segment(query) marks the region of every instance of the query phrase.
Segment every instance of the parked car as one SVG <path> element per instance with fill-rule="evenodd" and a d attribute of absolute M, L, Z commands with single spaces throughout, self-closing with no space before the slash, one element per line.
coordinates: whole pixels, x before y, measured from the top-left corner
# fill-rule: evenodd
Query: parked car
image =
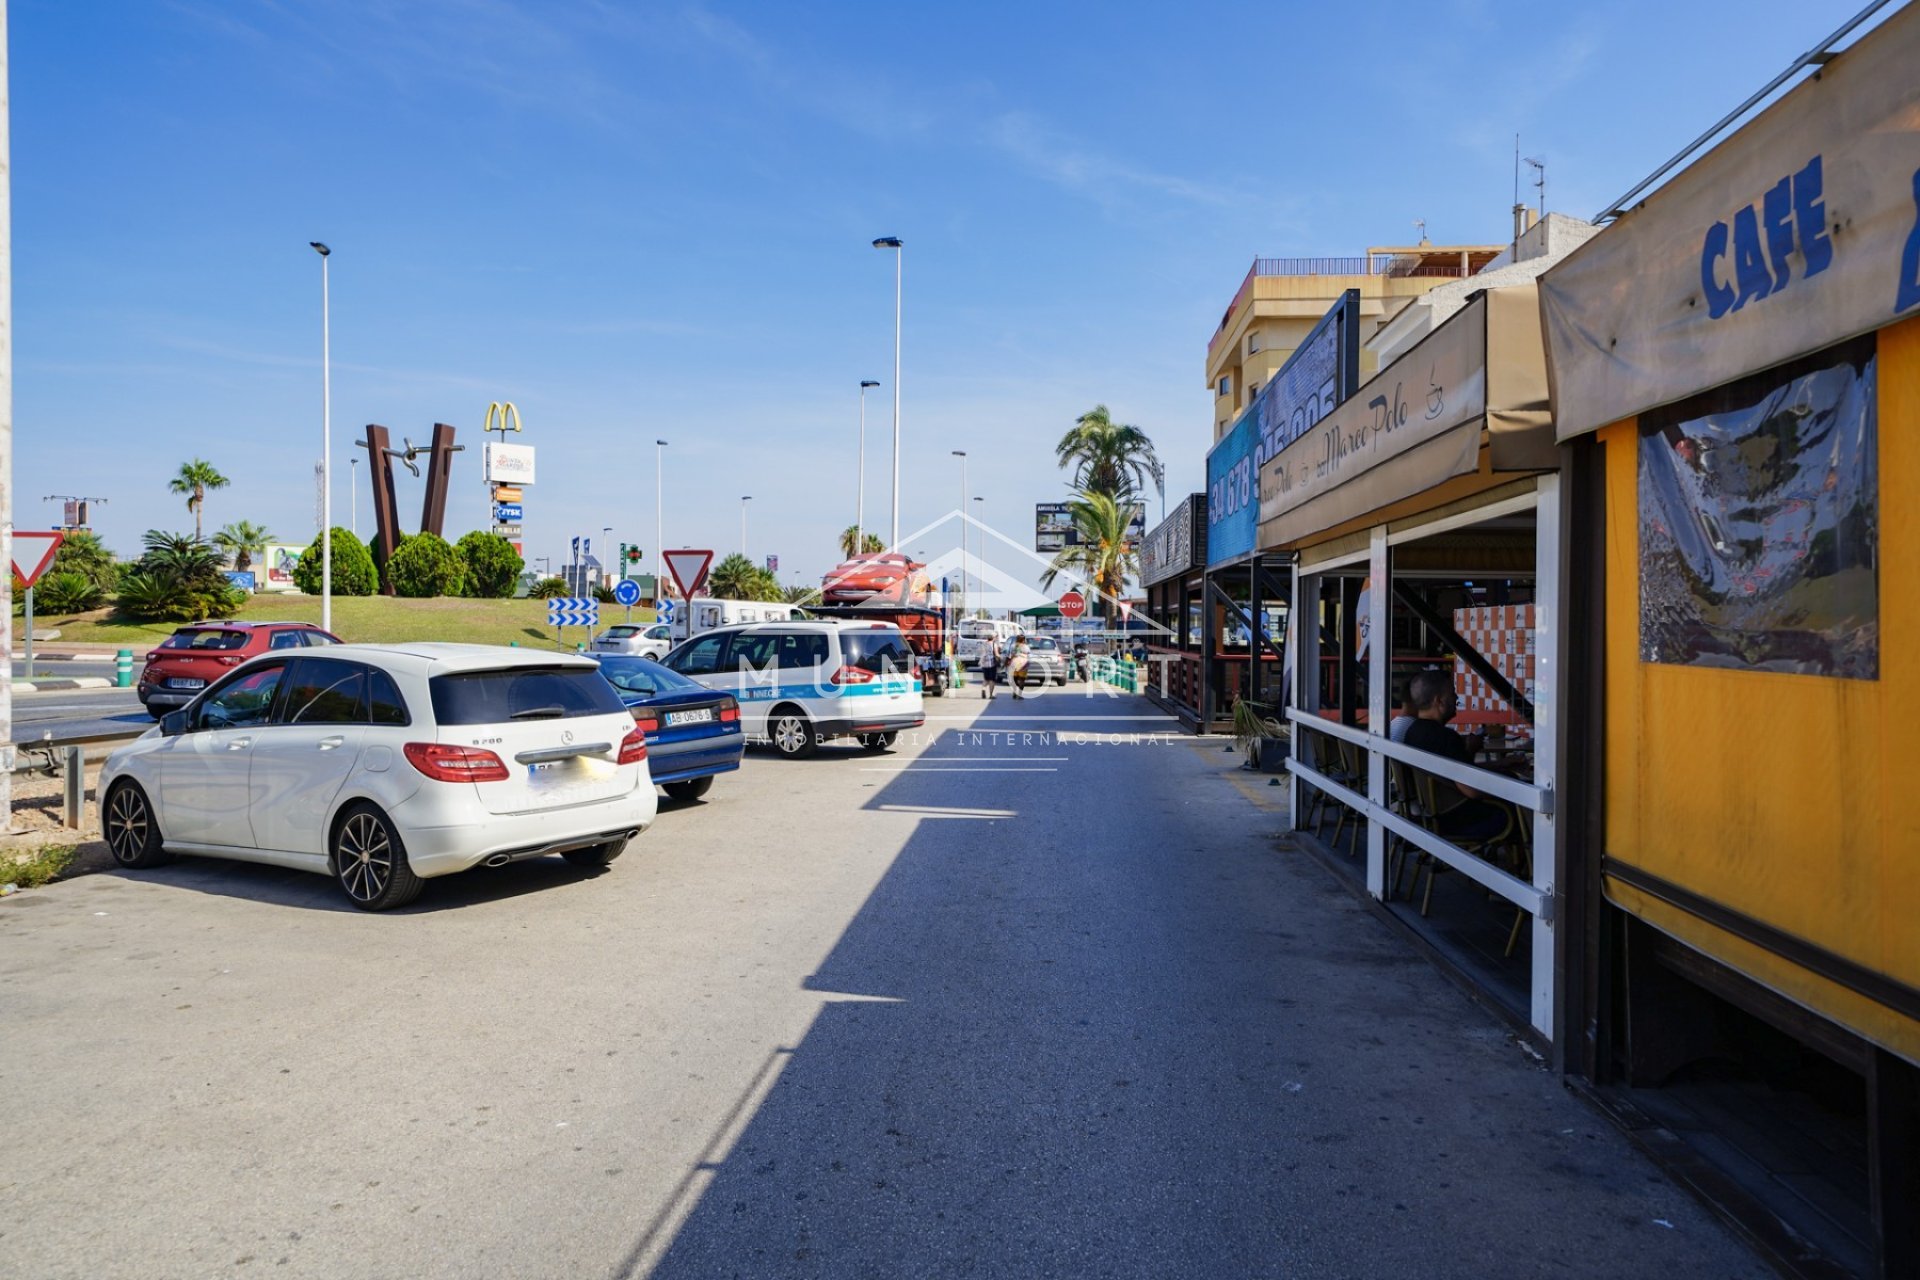
<path fill-rule="evenodd" d="M 1028 681 L 1035 684 L 1054 683 L 1065 685 L 1068 680 L 1066 657 L 1055 638 L 1048 635 L 1029 636 L 1028 644 L 1029 660 Z"/>
<path fill-rule="evenodd" d="M 604 867 L 653 821 L 658 801 L 647 769 L 645 735 L 592 660 L 476 644 L 336 645 L 267 654 L 229 672 L 138 740 L 111 753 L 99 779 L 103 829 L 115 860 L 132 869 L 158 866 L 185 852 L 331 874 L 355 906 L 372 911 L 402 906 L 418 895 L 425 879 L 554 853 L 582 867 Z"/>
<path fill-rule="evenodd" d="M 651 779 L 675 800 L 691 801 L 706 795 L 716 774 L 739 769 L 744 752 L 739 703 L 731 694 L 716 692 L 648 658 L 608 655 L 600 659 L 601 672 L 613 686 L 645 735 Z"/>
<path fill-rule="evenodd" d="M 611 626 L 593 639 L 590 644 L 590 651 L 596 654 L 615 654 L 656 658 L 665 654 L 673 645 L 672 629 L 669 624 L 661 623 L 649 625 L 623 623 Z"/>
<path fill-rule="evenodd" d="M 912 675 L 915 658 L 897 625 L 867 622 L 792 621 L 728 628 L 701 635 L 680 645 L 665 658 L 665 665 L 709 688 L 734 694 L 740 704 L 743 729 L 749 741 L 770 743 L 783 757 L 803 758 L 828 738 L 854 736 L 867 750 L 884 750 L 894 743 L 900 730 L 924 725 L 924 705 L 919 683 Z"/>
<path fill-rule="evenodd" d="M 227 621 L 198 623 L 182 627 L 148 654 L 136 685 L 137 696 L 156 720 L 173 710 L 188 704 L 215 680 L 254 657 L 273 651 L 341 644 L 340 638 L 309 623 Z"/>

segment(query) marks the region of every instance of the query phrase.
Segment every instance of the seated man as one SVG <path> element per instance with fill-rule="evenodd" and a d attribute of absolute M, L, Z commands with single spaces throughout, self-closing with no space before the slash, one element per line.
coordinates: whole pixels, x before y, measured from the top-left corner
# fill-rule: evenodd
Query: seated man
<path fill-rule="evenodd" d="M 1411 683 L 1408 700 L 1415 717 L 1405 734 L 1405 745 L 1466 764 L 1472 764 L 1475 750 L 1463 737 L 1445 726 L 1456 713 L 1458 700 L 1449 674 L 1432 670 L 1417 673 Z M 1454 843 L 1493 841 L 1505 835 L 1511 828 L 1511 814 L 1505 807 L 1487 801 L 1475 788 L 1436 776 L 1434 790 L 1439 812 L 1435 815 L 1439 833 Z"/>

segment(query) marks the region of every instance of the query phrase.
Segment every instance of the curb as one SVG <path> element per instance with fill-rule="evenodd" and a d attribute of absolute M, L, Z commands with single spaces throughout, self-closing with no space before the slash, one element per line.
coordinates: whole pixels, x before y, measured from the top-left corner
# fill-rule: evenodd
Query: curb
<path fill-rule="evenodd" d="M 11 686 L 13 693 L 26 693 L 111 688 L 115 687 L 114 681 L 104 677 L 77 677 L 73 678 L 35 681 L 14 681 Z"/>

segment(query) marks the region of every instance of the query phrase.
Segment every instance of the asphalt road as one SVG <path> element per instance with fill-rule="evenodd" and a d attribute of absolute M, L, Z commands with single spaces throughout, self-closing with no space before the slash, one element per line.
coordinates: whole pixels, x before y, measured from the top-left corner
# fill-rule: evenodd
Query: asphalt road
<path fill-rule="evenodd" d="M 941 700 L 936 740 L 875 758 L 837 747 L 798 764 L 755 755 L 702 804 L 672 809 L 603 876 L 587 877 L 555 859 L 438 881 L 404 914 L 357 914 L 318 876 L 194 860 L 146 873 L 95 875 L 0 901 L 0 1077 L 10 1103 L 0 1155 L 0 1272 L 25 1276 L 616 1277 L 1757 1276 L 1769 1272 L 1314 862 L 1277 841 L 1285 817 L 1217 745 L 1170 737 L 1084 743 L 1054 734 L 1170 730 L 1142 701 L 1049 693 L 1032 702 Z"/>
<path fill-rule="evenodd" d="M 142 732 L 155 721 L 142 706 L 133 690 L 110 688 L 17 693 L 13 697 L 13 742 L 20 743 L 40 740 L 44 734 L 51 733 L 57 738 L 65 734 L 104 732 L 122 728 L 132 733 Z"/>

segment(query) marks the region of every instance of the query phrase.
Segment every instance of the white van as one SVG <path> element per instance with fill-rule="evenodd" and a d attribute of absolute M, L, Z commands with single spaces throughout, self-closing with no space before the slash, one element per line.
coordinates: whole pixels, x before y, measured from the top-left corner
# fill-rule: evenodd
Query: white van
<path fill-rule="evenodd" d="M 898 626 L 888 623 L 837 621 L 791 621 L 722 628 L 697 635 L 673 649 L 662 661 L 670 668 L 706 686 L 734 694 L 740 705 L 743 732 L 750 741 L 771 743 L 782 756 L 800 759 L 828 738 L 852 736 L 871 751 L 889 748 L 901 730 L 925 724 L 921 684 L 913 675 L 914 656 Z"/>
<path fill-rule="evenodd" d="M 673 624 L 673 637 L 677 642 L 722 627 L 793 619 L 799 606 L 786 603 L 698 597 L 678 607 Z"/>
<path fill-rule="evenodd" d="M 988 646 L 1004 650 L 1007 643 L 1020 634 L 1021 629 L 1016 623 L 1006 620 L 972 618 L 960 620 L 955 656 L 970 668 L 978 668 Z"/>

